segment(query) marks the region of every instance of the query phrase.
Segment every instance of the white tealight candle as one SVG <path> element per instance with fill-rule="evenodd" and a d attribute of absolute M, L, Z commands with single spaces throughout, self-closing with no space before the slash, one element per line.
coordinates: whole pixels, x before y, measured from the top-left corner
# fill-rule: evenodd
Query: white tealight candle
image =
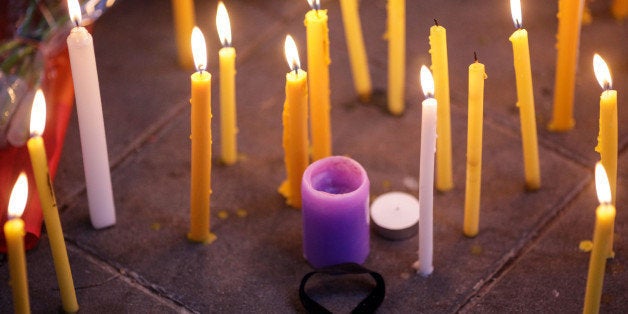
<path fill-rule="evenodd" d="M 113 198 L 104 125 L 99 87 L 92 36 L 84 27 L 79 26 L 81 19 L 81 13 L 77 0 L 68 0 L 68 6 L 71 18 L 77 26 L 72 29 L 67 41 L 75 93 L 85 176 L 90 216 L 92 224 L 97 229 L 107 227 L 115 224 L 116 220 Z"/>
<path fill-rule="evenodd" d="M 399 240 L 406 239 L 413 236 L 417 231 L 417 226 L 419 219 L 419 201 L 413 196 L 407 193 L 401 192 L 390 192 L 381 195 L 375 199 L 370 208 L 372 221 L 377 232 L 385 238 L 393 240 Z"/>

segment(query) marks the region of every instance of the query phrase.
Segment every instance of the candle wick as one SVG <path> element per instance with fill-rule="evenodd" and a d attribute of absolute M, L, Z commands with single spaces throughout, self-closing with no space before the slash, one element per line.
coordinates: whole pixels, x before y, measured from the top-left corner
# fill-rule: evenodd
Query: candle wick
<path fill-rule="evenodd" d="M 73 21 L 75 25 L 75 27 L 79 27 L 79 23 L 77 19 L 74 19 Z"/>
<path fill-rule="evenodd" d="M 474 61 L 477 62 L 478 62 L 477 53 L 478 52 L 474 51 Z"/>
<path fill-rule="evenodd" d="M 607 91 L 611 89 L 611 85 L 610 82 L 606 81 L 604 83 L 604 90 Z"/>
<path fill-rule="evenodd" d="M 518 20 L 520 19 L 516 19 L 515 21 L 515 25 L 517 29 L 521 29 L 522 27 L 522 23 Z"/>
<path fill-rule="evenodd" d="M 437 19 L 434 19 L 435 25 L 435 26 L 439 26 Z"/>

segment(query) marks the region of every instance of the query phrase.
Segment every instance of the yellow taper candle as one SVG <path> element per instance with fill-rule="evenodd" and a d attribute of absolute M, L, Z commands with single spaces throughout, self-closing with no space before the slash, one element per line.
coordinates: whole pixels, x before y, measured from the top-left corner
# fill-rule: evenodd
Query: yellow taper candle
<path fill-rule="evenodd" d="M 192 30 L 195 24 L 194 0 L 171 0 L 172 6 L 176 40 L 178 54 L 179 64 L 183 67 L 191 69 L 194 67 L 192 55 L 190 39 Z"/>
<path fill-rule="evenodd" d="M 436 189 L 441 192 L 453 189 L 452 160 L 451 127 L 450 124 L 450 101 L 447 48 L 446 29 L 438 24 L 437 20 L 435 20 L 435 25 L 430 28 L 430 34 L 429 38 L 431 59 L 432 63 L 431 68 L 435 83 L 435 92 L 434 96 L 438 104 L 437 121 L 438 119 L 437 127 L 436 160 Z"/>
<path fill-rule="evenodd" d="M 595 172 L 597 193 L 600 204 L 596 210 L 596 218 L 593 239 L 593 248 L 591 252 L 587 281 L 583 313 L 587 314 L 592 313 L 598 313 L 600 304 L 608 248 L 612 245 L 611 241 L 611 237 L 615 218 L 616 210 L 611 201 L 611 196 L 608 178 L 603 166 L 598 161 Z"/>
<path fill-rule="evenodd" d="M 367 55 L 364 44 L 360 18 L 359 13 L 359 5 L 358 0 L 340 0 L 341 11 L 345 34 L 345 38 L 349 55 L 354 85 L 356 91 L 361 101 L 366 102 L 370 100 L 372 93 L 372 85 L 369 71 Z"/>
<path fill-rule="evenodd" d="M 475 237 L 478 233 L 479 227 L 481 185 L 482 152 L 483 130 L 483 109 L 484 81 L 487 77 L 484 64 L 480 63 L 477 60 L 469 66 L 468 99 L 468 123 L 467 146 L 467 162 L 466 175 L 465 198 L 463 232 L 466 237 Z"/>
<path fill-rule="evenodd" d="M 283 144 L 285 155 L 285 163 L 287 178 L 279 187 L 279 193 L 283 195 L 286 199 L 286 203 L 291 206 L 297 208 L 301 208 L 301 184 L 303 173 L 308 165 L 307 102 L 308 98 L 307 83 L 307 73 L 300 69 L 300 64 L 297 47 L 292 37 L 288 35 L 285 42 L 285 52 L 288 63 L 291 69 L 286 75 L 286 85 L 285 89 L 286 95 L 283 112 Z"/>
<path fill-rule="evenodd" d="M 575 77 L 579 47 L 579 42 L 581 23 L 584 5 L 584 0 L 558 0 L 558 16 L 557 53 L 557 58 L 555 76 L 554 101 L 552 118 L 549 124 L 549 129 L 553 131 L 566 131 L 572 129 L 575 124 L 573 116 L 573 105 L 574 99 Z"/>
<path fill-rule="evenodd" d="M 31 137 L 28 141 L 27 144 L 43 215 L 48 236 L 56 274 L 61 296 L 62 306 L 65 312 L 73 313 L 79 310 L 73 279 L 58 210 L 49 173 L 48 164 L 44 143 L 42 136 L 45 127 L 46 119 L 46 103 L 42 90 L 37 90 L 33 103 L 31 112 L 30 131 Z"/>
<path fill-rule="evenodd" d="M 611 6 L 611 12 L 615 19 L 622 20 L 627 17 L 628 17 L 628 0 L 614 0 Z"/>
<path fill-rule="evenodd" d="M 191 154 L 191 183 L 190 206 L 190 231 L 188 235 L 188 239 L 195 242 L 210 243 L 216 239 L 215 235 L 210 232 L 210 206 L 211 184 L 211 145 L 212 141 L 211 134 L 211 74 L 206 71 L 207 62 L 206 44 L 202 32 L 195 26 L 192 32 L 192 50 L 197 70 L 191 77 L 191 139 L 192 143 Z"/>
<path fill-rule="evenodd" d="M 601 162 L 605 169 L 609 179 L 612 202 L 614 206 L 616 202 L 617 184 L 618 137 L 617 91 L 612 89 L 612 80 L 608 66 L 602 58 L 597 54 L 595 54 L 593 60 L 595 75 L 600 85 L 604 90 L 600 97 L 600 112 L 599 127 L 598 144 L 595 151 L 600 152 Z M 613 240 L 614 228 L 611 233 L 610 244 L 608 248 L 608 257 L 614 257 L 613 248 Z"/>
<path fill-rule="evenodd" d="M 512 43 L 513 48 L 515 75 L 516 73 L 517 106 L 519 107 L 524 159 L 524 167 L 526 187 L 530 190 L 535 190 L 539 189 L 541 183 L 538 150 L 536 122 L 530 58 L 527 31 L 522 28 L 521 11 L 520 0 L 511 0 L 510 2 L 514 24 L 518 29 L 511 35 L 509 39 Z"/>
<path fill-rule="evenodd" d="M 320 0 L 308 0 L 312 9 L 306 13 L 305 22 L 307 37 L 307 47 L 308 67 L 309 75 L 308 82 L 310 114 L 310 121 L 312 148 L 312 159 L 315 161 L 330 156 L 332 151 L 331 140 L 330 110 L 329 67 L 330 62 L 329 49 L 328 22 L 327 10 L 320 10 Z"/>
<path fill-rule="evenodd" d="M 10 279 L 9 284 L 12 288 L 14 311 L 16 313 L 30 313 L 28 286 L 24 242 L 25 231 L 24 222 L 21 218 L 23 212 L 27 201 L 28 185 L 26 174 L 22 171 L 15 183 L 10 196 L 8 208 L 8 220 L 4 226 L 4 233 L 6 241 Z"/>
<path fill-rule="evenodd" d="M 405 0 L 388 0 L 387 5 L 387 32 L 385 36 L 388 41 L 388 83 L 387 94 L 388 108 L 390 112 L 395 115 L 400 115 L 404 112 L 405 104 L 404 94 L 405 88 L 405 4 Z"/>
<path fill-rule="evenodd" d="M 232 47 L 231 28 L 228 13 L 222 1 L 220 1 L 218 5 L 216 20 L 216 24 L 221 42 L 223 46 L 219 51 L 220 77 L 220 105 L 221 147 L 221 161 L 228 166 L 237 162 L 237 132 L 235 78 L 236 71 L 235 69 L 236 49 Z"/>

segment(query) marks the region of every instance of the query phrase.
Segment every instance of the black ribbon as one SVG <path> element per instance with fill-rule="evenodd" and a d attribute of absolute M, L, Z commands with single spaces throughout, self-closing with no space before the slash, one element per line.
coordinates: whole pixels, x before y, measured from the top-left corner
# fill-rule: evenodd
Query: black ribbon
<path fill-rule="evenodd" d="M 374 313 L 383 301 L 385 296 L 385 285 L 384 278 L 378 273 L 355 263 L 345 263 L 321 268 L 306 274 L 301 281 L 299 289 L 299 296 L 302 304 L 309 313 L 331 313 L 331 312 L 308 296 L 305 290 L 306 283 L 312 276 L 318 273 L 332 275 L 363 274 L 370 274 L 376 282 L 376 285 L 368 296 L 361 301 L 353 310 L 352 313 L 359 314 Z"/>

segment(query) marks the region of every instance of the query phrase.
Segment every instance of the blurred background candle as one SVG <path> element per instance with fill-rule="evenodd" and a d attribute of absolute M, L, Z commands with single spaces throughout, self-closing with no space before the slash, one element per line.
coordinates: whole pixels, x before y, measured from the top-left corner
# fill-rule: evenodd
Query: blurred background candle
<path fill-rule="evenodd" d="M 28 141 L 27 144 L 39 197 L 49 241 L 62 301 L 62 305 L 65 312 L 72 313 L 77 312 L 79 308 L 76 296 L 73 280 L 62 229 L 59 214 L 49 173 L 48 164 L 44 143 L 42 136 L 45 127 L 46 117 L 46 103 L 42 90 L 37 90 L 33 103 L 31 114 L 30 131 L 31 137 Z"/>
<path fill-rule="evenodd" d="M 81 22 L 81 12 L 77 0 L 68 0 L 69 15 L 75 25 L 67 39 L 68 48 L 76 101 L 87 192 L 91 223 L 97 229 L 113 226 L 116 222 L 115 208 L 111 184 L 108 155 L 98 78 L 92 37 L 85 28 L 80 26 Z"/>
<path fill-rule="evenodd" d="M 612 234 L 616 210 L 612 203 L 610 188 L 607 176 L 603 166 L 598 162 L 595 169 L 596 186 L 598 197 L 600 204 L 596 210 L 596 216 L 594 233 L 593 238 L 593 248 L 591 252 L 585 295 L 585 299 L 583 313 L 598 313 L 599 309 L 606 265 L 608 248 L 612 245 Z"/>
<path fill-rule="evenodd" d="M 329 66 L 330 62 L 329 49 L 328 22 L 327 10 L 320 10 L 320 0 L 307 0 L 312 9 L 306 13 L 305 22 L 307 37 L 308 80 L 310 115 L 310 122 L 312 146 L 312 159 L 317 160 L 331 155 L 330 97 L 329 80 Z"/>
<path fill-rule="evenodd" d="M 479 226 L 481 187 L 482 155 L 483 129 L 483 109 L 484 81 L 487 77 L 484 64 L 478 62 L 477 57 L 474 62 L 469 66 L 468 99 L 468 122 L 467 145 L 467 161 L 466 176 L 464 217 L 463 232 L 466 237 L 474 237 L 478 234 Z"/>
<path fill-rule="evenodd" d="M 426 276 L 430 275 L 433 271 L 433 199 L 434 177 L 434 155 L 436 147 L 437 107 L 437 101 L 433 98 L 434 94 L 434 82 L 431 74 L 427 67 L 422 66 L 420 73 L 420 80 L 423 91 L 426 98 L 422 103 L 421 139 L 420 152 L 419 205 L 420 203 L 418 271 L 421 275 Z"/>
<path fill-rule="evenodd" d="M 216 20 L 216 24 L 221 42 L 223 47 L 219 51 L 220 75 L 220 102 L 221 148 L 221 160 L 224 164 L 229 165 L 234 164 L 237 160 L 237 131 L 235 81 L 235 76 L 236 72 L 235 67 L 236 51 L 232 44 L 230 21 L 228 13 L 222 1 L 220 1 L 218 5 Z"/>
<path fill-rule="evenodd" d="M 366 172 L 361 165 L 352 159 L 342 156 L 331 156 L 312 163 L 305 171 L 301 187 L 303 200 L 303 244 L 304 256 L 313 267 L 318 268 L 348 262 L 363 264 L 369 253 L 369 193 L 370 183 Z"/>
<path fill-rule="evenodd" d="M 539 189 L 541 184 L 538 151 L 535 110 L 530 59 L 527 31 L 522 28 L 521 9 L 520 0 L 510 0 L 513 21 L 517 30 L 511 35 L 509 39 L 512 43 L 516 78 L 517 99 L 517 106 L 519 107 L 524 159 L 524 167 L 526 187 L 530 190 L 535 190 Z"/>
<path fill-rule="evenodd" d="M 578 59 L 580 31 L 584 5 L 585 0 L 558 0 L 558 13 L 557 56 L 555 75 L 554 100 L 552 119 L 549 125 L 549 129 L 553 131 L 567 131 L 573 128 L 575 124 L 573 116 L 573 109 L 576 67 Z"/>
<path fill-rule="evenodd" d="M 355 89 L 361 101 L 366 102 L 370 100 L 372 93 L 372 85 L 369 71 L 367 55 L 365 49 L 359 12 L 359 5 L 358 0 L 340 0 L 341 11 L 345 35 Z"/>
<path fill-rule="evenodd" d="M 621 20 L 622 20 L 628 16 L 628 0 L 613 0 L 613 2 L 611 8 L 611 12 L 616 19 Z"/>
<path fill-rule="evenodd" d="M 207 53 L 206 43 L 201 30 L 194 26 L 191 37 L 192 52 L 197 70 L 191 77 L 191 155 L 191 181 L 190 204 L 190 231 L 187 236 L 189 240 L 202 243 L 210 243 L 214 241 L 216 236 L 210 232 L 210 206 L 211 184 L 211 158 L 212 154 L 211 147 L 212 140 L 211 129 L 211 74 L 206 71 L 207 63 Z"/>
<path fill-rule="evenodd" d="M 286 96 L 282 115 L 283 119 L 283 142 L 285 166 L 287 178 L 279 187 L 279 191 L 286 199 L 286 203 L 295 208 L 301 208 L 301 182 L 303 174 L 309 163 L 308 155 L 307 110 L 308 101 L 307 78 L 307 73 L 300 69 L 300 62 L 297 47 L 292 37 L 287 34 L 285 42 L 285 54 L 290 70 L 286 75 L 286 84 L 285 88 Z"/>
<path fill-rule="evenodd" d="M 193 69 L 194 67 L 190 39 L 192 30 L 195 24 L 194 0 L 172 0 L 172 10 L 174 22 L 175 32 L 179 63 L 183 67 L 189 69 Z"/>
<path fill-rule="evenodd" d="M 447 48 L 446 29 L 438 24 L 435 19 L 435 25 L 430 28 L 430 34 L 429 38 L 431 59 L 432 63 L 431 68 L 434 79 L 434 97 L 438 104 L 437 120 L 438 120 L 437 128 L 436 157 L 436 189 L 440 191 L 447 191 L 453 188 L 452 159 L 451 129 L 450 122 L 450 101 Z"/>
<path fill-rule="evenodd" d="M 389 111 L 394 115 L 400 115 L 404 112 L 405 104 L 404 96 L 405 88 L 405 29 L 406 25 L 405 18 L 405 0 L 388 0 L 387 5 L 387 30 L 386 37 L 388 41 L 388 87 L 387 91 L 388 107 Z"/>
<path fill-rule="evenodd" d="M 10 284 L 13 294 L 14 313 L 30 313 L 29 295 L 24 244 L 25 229 L 24 228 L 24 222 L 21 218 L 23 212 L 27 201 L 28 189 L 28 184 L 26 175 L 23 171 L 19 176 L 15 183 L 10 196 L 8 208 L 8 216 L 9 220 L 4 224 L 4 231 L 7 248 L 8 261 L 10 280 Z"/>

